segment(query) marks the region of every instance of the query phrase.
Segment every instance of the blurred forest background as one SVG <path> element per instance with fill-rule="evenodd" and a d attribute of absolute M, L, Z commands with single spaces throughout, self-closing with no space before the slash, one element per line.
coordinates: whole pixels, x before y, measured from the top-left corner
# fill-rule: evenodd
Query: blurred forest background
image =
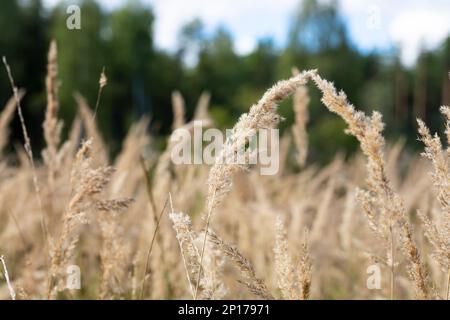
<path fill-rule="evenodd" d="M 188 119 L 192 116 L 198 98 L 203 91 L 211 92 L 210 110 L 217 126 L 223 128 L 231 126 L 240 114 L 247 111 L 266 89 L 278 80 L 290 77 L 293 65 L 300 69 L 317 68 L 324 77 L 333 81 L 348 94 L 350 101 L 361 109 L 381 111 L 387 124 L 386 135 L 391 138 L 406 137 L 409 147 L 420 146 L 416 141 L 415 118 L 420 117 L 428 123 L 432 130 L 440 130 L 439 106 L 450 103 L 450 85 L 448 77 L 450 66 L 450 36 L 436 51 L 422 51 L 415 66 L 406 69 L 401 63 L 398 50 L 386 53 L 361 53 L 349 38 L 345 22 L 338 9 L 337 3 L 323 4 L 313 0 L 300 1 L 286 34 L 289 40 L 283 49 L 276 47 L 272 38 L 260 39 L 256 48 L 250 54 L 240 55 L 234 50 L 232 34 L 224 27 L 219 27 L 213 34 L 205 33 L 202 21 L 196 19 L 185 25 L 179 32 L 177 49 L 173 53 L 160 50 L 154 44 L 153 23 L 157 18 L 150 7 L 137 1 L 125 1 L 123 6 L 114 10 L 105 10 L 93 0 L 78 1 L 81 11 L 82 30 L 68 30 L 66 26 L 67 8 L 72 2 L 63 2 L 47 11 L 40 0 L 7 0 L 1 2 L 0 19 L 0 54 L 6 56 L 12 68 L 17 85 L 27 90 L 23 104 L 26 119 L 34 148 L 39 149 L 43 143 L 41 130 L 46 104 L 45 87 L 46 57 L 50 39 L 56 38 L 58 46 L 60 90 L 59 97 L 61 106 L 59 116 L 64 119 L 66 133 L 78 109 L 72 93 L 79 91 L 94 106 L 97 96 L 99 76 L 104 65 L 108 79 L 97 118 L 101 130 L 113 153 L 117 150 L 131 123 L 143 115 L 151 116 L 151 132 L 160 138 L 169 133 L 172 119 L 171 92 L 179 89 L 186 101 Z M 308 128 L 310 136 L 310 161 L 324 162 L 344 147 L 348 153 L 357 148 L 356 140 L 342 133 L 345 123 L 325 110 L 316 91 L 311 89 L 310 120 Z M 12 93 L 4 70 L 0 77 L 0 105 L 4 105 Z M 291 102 L 281 105 L 281 112 L 286 119 L 282 126 L 282 130 L 294 123 Z M 15 119 L 12 137 L 14 144 L 22 141 L 18 120 Z"/>

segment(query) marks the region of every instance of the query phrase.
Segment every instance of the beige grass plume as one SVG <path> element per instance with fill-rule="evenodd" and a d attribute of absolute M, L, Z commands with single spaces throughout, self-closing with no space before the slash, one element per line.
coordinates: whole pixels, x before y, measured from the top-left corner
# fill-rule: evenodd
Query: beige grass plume
<path fill-rule="evenodd" d="M 370 118 L 362 112 L 357 110 L 347 101 L 347 97 L 343 92 L 337 93 L 332 83 L 329 82 L 314 74 L 312 78 L 323 94 L 322 101 L 330 111 L 339 115 L 348 125 L 347 132 L 357 138 L 368 162 L 367 166 L 368 176 L 367 180 L 368 192 L 358 194 L 366 213 L 369 217 L 380 214 L 381 218 L 380 223 L 374 223 L 375 229 L 386 238 L 386 234 L 390 235 L 390 241 L 391 251 L 394 252 L 394 237 L 393 233 L 394 223 L 397 227 L 401 240 L 400 246 L 409 262 L 409 275 L 415 287 L 417 297 L 425 299 L 430 297 L 427 274 L 417 246 L 413 238 L 412 227 L 408 220 L 408 216 L 405 207 L 401 198 L 393 189 L 385 173 L 385 164 L 383 150 L 385 144 L 382 132 L 384 125 L 378 112 L 374 112 Z M 391 261 L 390 266 L 394 267 L 394 261 Z"/>
<path fill-rule="evenodd" d="M 208 185 L 207 208 L 210 210 L 217 206 L 231 189 L 232 179 L 233 174 L 248 167 L 232 163 L 227 163 L 230 159 L 234 159 L 235 154 L 244 148 L 247 140 L 257 130 L 275 128 L 281 119 L 277 112 L 277 108 L 278 104 L 295 92 L 300 87 L 306 84 L 309 77 L 316 71 L 305 71 L 287 80 L 281 81 L 276 84 L 265 93 L 258 103 L 254 105 L 250 108 L 249 112 L 242 115 L 232 130 L 232 135 L 227 140 L 224 147 L 216 159 L 215 163 L 211 169 L 208 180 Z"/>
<path fill-rule="evenodd" d="M 57 48 L 56 41 L 52 40 L 50 44 L 48 55 L 47 74 L 45 82 L 46 83 L 47 99 L 47 104 L 44 123 L 43 121 L 44 137 L 47 145 L 46 149 L 42 152 L 43 158 L 46 164 L 48 171 L 48 183 L 53 186 L 55 175 L 58 169 L 59 165 L 57 162 L 57 154 L 60 141 L 60 136 L 62 128 L 62 122 L 58 120 L 57 114 L 59 109 L 58 94 L 58 81 L 57 77 L 58 73 L 57 58 Z"/>
<path fill-rule="evenodd" d="M 232 261 L 241 273 L 243 280 L 238 281 L 246 286 L 251 292 L 257 296 L 267 300 L 273 300 L 274 298 L 268 289 L 266 285 L 263 280 L 257 277 L 253 266 L 249 260 L 242 255 L 236 247 L 232 246 L 224 241 L 216 234 L 210 230 L 208 233 L 208 239 L 224 254 Z"/>
<path fill-rule="evenodd" d="M 251 107 L 248 113 L 243 114 L 233 128 L 231 136 L 227 138 L 224 146 L 216 158 L 215 163 L 210 170 L 208 180 L 208 189 L 206 205 L 207 210 L 204 218 L 206 222 L 205 235 L 201 252 L 200 267 L 202 269 L 202 264 L 207 235 L 209 228 L 210 220 L 214 209 L 224 198 L 231 191 L 232 183 L 232 177 L 238 171 L 247 169 L 249 165 L 243 164 L 238 164 L 233 160 L 237 154 L 245 150 L 245 146 L 249 138 L 256 133 L 257 130 L 275 128 L 281 119 L 277 112 L 278 104 L 295 92 L 297 88 L 307 83 L 308 79 L 316 71 L 306 71 L 287 80 L 281 81 L 265 92 L 259 102 Z M 196 285 L 199 286 L 199 278 Z M 200 269 L 199 276 L 202 274 Z"/>
<path fill-rule="evenodd" d="M 306 128 L 309 118 L 308 106 L 310 101 L 306 85 L 298 87 L 293 96 L 293 107 L 295 115 L 295 122 L 292 128 L 292 133 L 297 152 L 296 157 L 298 165 L 302 167 L 305 165 L 308 153 L 308 136 Z M 297 68 L 293 68 L 292 72 L 294 76 L 300 73 Z"/>
<path fill-rule="evenodd" d="M 64 268 L 72 259 L 74 255 L 76 246 L 79 239 L 80 227 L 89 222 L 89 213 L 96 210 L 105 211 L 118 211 L 127 208 L 131 202 L 130 198 L 108 200 L 98 199 L 99 196 L 109 183 L 111 175 L 113 172 L 113 167 L 102 167 L 94 168 L 92 162 L 92 140 L 87 140 L 81 147 L 77 153 L 75 161 L 72 168 L 70 182 L 72 189 L 72 193 L 71 198 L 64 213 L 62 223 L 60 234 L 50 253 L 51 259 L 51 264 L 48 276 L 47 293 L 48 298 L 55 298 L 58 291 L 62 290 Z"/>
<path fill-rule="evenodd" d="M 199 98 L 198 102 L 196 106 L 194 117 L 195 120 L 205 120 L 210 119 L 208 112 L 208 110 L 210 99 L 211 96 L 209 92 L 202 92 Z"/>
<path fill-rule="evenodd" d="M 8 142 L 9 132 L 9 125 L 14 115 L 17 105 L 15 96 L 12 96 L 8 101 L 0 114 L 0 155 L 2 154 L 3 150 Z M 26 91 L 22 90 L 19 90 L 17 95 L 20 101 L 23 97 Z"/>
<path fill-rule="evenodd" d="M 450 108 L 446 106 L 442 106 L 441 113 L 446 117 L 446 123 L 447 149 L 443 149 L 441 141 L 436 133 L 433 137 L 424 122 L 419 119 L 417 120 L 419 129 L 420 138 L 425 146 L 425 151 L 421 154 L 432 162 L 433 170 L 431 174 L 431 179 L 437 193 L 437 198 L 442 210 L 442 216 L 440 221 L 431 221 L 424 212 L 418 212 L 423 224 L 426 236 L 432 246 L 434 251 L 432 256 L 447 275 L 447 281 L 444 296 L 447 300 L 449 299 L 450 283 L 450 181 L 450 163 L 449 159 L 450 151 Z"/>
<path fill-rule="evenodd" d="M 283 299 L 290 300 L 298 299 L 297 291 L 299 286 L 295 274 L 294 266 L 288 249 L 288 245 L 287 236 L 283 220 L 278 214 L 276 221 L 275 228 L 275 245 L 274 249 L 275 257 L 275 268 L 277 276 L 278 286 L 281 292 Z"/>
<path fill-rule="evenodd" d="M 183 98 L 180 92 L 175 90 L 172 94 L 172 103 L 173 119 L 172 130 L 174 130 L 178 128 L 181 128 L 185 123 L 185 103 Z"/>
<path fill-rule="evenodd" d="M 195 296 L 194 287 L 194 279 L 197 274 L 198 270 L 198 266 L 200 255 L 194 241 L 195 241 L 196 236 L 192 228 L 192 223 L 190 219 L 186 214 L 182 213 L 178 213 L 172 212 L 169 216 L 173 224 L 173 228 L 174 228 L 179 245 L 184 267 L 186 274 L 191 295 L 193 297 Z"/>
<path fill-rule="evenodd" d="M 305 227 L 304 232 L 304 237 L 303 241 L 301 245 L 300 256 L 298 263 L 298 274 L 300 286 L 300 299 L 305 300 L 309 299 L 310 295 L 312 276 L 311 270 L 312 268 L 312 263 L 310 255 L 309 242 L 309 232 Z"/>
<path fill-rule="evenodd" d="M 309 255 L 308 240 L 307 232 L 305 229 L 305 238 L 301 247 L 300 258 L 298 264 L 294 265 L 293 260 L 289 252 L 286 228 L 282 218 L 278 214 L 275 226 L 275 245 L 274 249 L 275 257 L 275 268 L 278 282 L 278 286 L 281 292 L 283 299 L 292 300 L 300 299 L 304 300 L 309 298 L 311 283 L 311 263 Z"/>

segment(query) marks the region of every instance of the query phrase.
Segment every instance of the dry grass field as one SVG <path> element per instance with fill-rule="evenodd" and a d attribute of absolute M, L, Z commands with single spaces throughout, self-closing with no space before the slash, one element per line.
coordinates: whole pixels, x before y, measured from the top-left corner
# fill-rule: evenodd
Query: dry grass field
<path fill-rule="evenodd" d="M 234 133 L 217 159 L 233 153 L 245 144 L 238 137 L 252 130 L 277 127 L 280 118 L 277 113 L 277 104 L 292 95 L 296 121 L 292 129 L 280 138 L 280 169 L 277 175 L 263 176 L 253 167 L 217 162 L 213 165 L 174 165 L 171 160 L 171 142 L 163 152 L 158 151 L 148 133 L 149 119 L 142 119 L 130 129 L 119 154 L 113 161 L 109 160 L 108 145 L 95 123 L 95 114 L 108 106 L 90 105 L 80 94 L 75 96 L 79 109 L 66 141 L 61 141 L 62 120 L 58 119 L 57 50 L 53 42 L 48 54 L 47 104 L 43 129 L 46 145 L 40 154 L 32 153 L 33 138 L 28 136 L 19 101 L 23 93 L 13 85 L 15 94 L 2 110 L 0 116 L 0 250 L 1 260 L 0 299 L 373 299 L 448 299 L 450 270 L 450 149 L 445 144 L 450 144 L 450 108 L 442 107 L 442 120 L 447 126 L 442 138 L 429 132 L 425 123 L 418 120 L 418 134 L 424 146 L 422 156 L 405 151 L 401 142 L 387 146 L 382 134 L 384 126 L 380 113 L 367 115 L 351 105 L 343 92 L 339 92 L 315 70 L 294 73 L 292 78 L 275 84 L 235 125 Z M 347 132 L 359 141 L 361 151 L 347 160 L 339 153 L 327 166 L 305 165 L 307 150 L 308 89 L 321 91 L 323 106 L 347 123 Z M 18 115 L 22 118 L 24 144 L 13 155 L 2 152 L 9 143 L 8 130 L 11 119 Z M 192 128 L 192 123 L 185 122 L 183 100 L 179 94 L 174 94 L 174 128 Z M 214 126 L 208 114 L 208 98 L 206 94 L 199 99 L 195 120 L 203 120 Z M 81 289 L 70 289 L 71 266 L 79 266 Z M 102 74 L 99 84 L 99 98 L 108 78 Z M 370 289 L 370 283 L 379 274 L 379 289 Z M 289 157 L 296 162 L 297 170 L 285 165 Z M 13 80 L 15 67 L 11 65 L 10 75 Z"/>

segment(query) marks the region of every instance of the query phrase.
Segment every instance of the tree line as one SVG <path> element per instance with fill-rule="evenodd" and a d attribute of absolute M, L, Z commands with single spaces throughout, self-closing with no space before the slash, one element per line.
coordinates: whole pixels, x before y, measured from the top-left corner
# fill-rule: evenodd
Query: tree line
<path fill-rule="evenodd" d="M 75 92 L 81 93 L 93 107 L 97 97 L 99 76 L 104 66 L 108 79 L 108 84 L 104 91 L 97 120 L 104 136 L 111 144 L 111 151 L 117 150 L 131 123 L 143 115 L 151 116 L 151 132 L 157 136 L 164 136 L 170 131 L 172 119 L 171 92 L 178 89 L 186 100 L 186 118 L 192 117 L 197 100 L 204 90 L 211 94 L 210 111 L 216 125 L 221 128 L 230 127 L 261 95 L 272 84 L 291 75 L 293 66 L 302 69 L 319 69 L 322 74 L 347 92 L 349 100 L 362 109 L 381 111 L 388 128 L 387 137 L 407 136 L 409 145 L 415 146 L 415 118 L 419 117 L 428 122 L 432 130 L 442 130 L 438 106 L 450 103 L 450 81 L 447 76 L 450 65 L 450 37 L 437 50 L 423 50 L 414 66 L 407 68 L 402 65 L 397 48 L 386 52 L 362 53 L 351 40 L 337 2 L 320 3 L 316 0 L 302 0 L 291 17 L 286 44 L 280 48 L 271 37 L 258 39 L 257 46 L 249 53 L 244 55 L 236 53 L 232 34 L 222 25 L 213 32 L 207 32 L 201 20 L 195 18 L 180 29 L 176 48 L 169 52 L 155 46 L 153 28 L 156 17 L 151 8 L 135 0 L 130 0 L 115 10 L 106 10 L 93 0 L 77 1 L 81 14 L 81 30 L 71 30 L 66 27 L 67 7 L 73 2 L 65 1 L 50 9 L 45 9 L 41 0 L 8 1 L 2 3 L 0 14 L 0 53 L 8 58 L 18 85 L 27 91 L 23 104 L 28 126 L 36 149 L 42 144 L 41 128 L 46 102 L 45 88 L 46 56 L 50 39 L 56 39 L 58 46 L 60 117 L 64 119 L 66 133 L 77 111 L 77 105 L 73 97 Z M 311 90 L 309 133 L 312 159 L 325 161 L 344 146 L 348 152 L 356 148 L 356 141 L 342 133 L 344 122 L 325 111 L 315 90 Z M 281 105 L 281 112 L 285 119 L 281 127 L 282 131 L 293 123 L 294 116 L 291 103 L 287 102 Z M 5 71 L 0 78 L 0 104 L 4 104 L 11 95 Z M 16 143 L 21 141 L 19 124 L 15 121 L 12 136 Z"/>

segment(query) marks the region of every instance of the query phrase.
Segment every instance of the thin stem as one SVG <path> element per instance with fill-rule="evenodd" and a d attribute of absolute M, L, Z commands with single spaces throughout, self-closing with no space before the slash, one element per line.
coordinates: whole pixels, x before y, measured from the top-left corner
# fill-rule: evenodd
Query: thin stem
<path fill-rule="evenodd" d="M 152 239 L 151 245 L 148 252 L 146 262 L 144 277 L 142 281 L 142 288 L 140 296 L 141 300 L 143 295 L 145 283 L 145 277 L 147 273 L 149 262 L 150 256 L 153 246 L 155 239 L 162 248 L 163 245 L 161 235 L 161 233 L 157 233 L 162 216 L 168 203 L 168 198 L 166 198 L 164 206 L 158 218 L 156 215 L 157 209 L 154 199 L 152 189 L 152 183 L 149 176 L 148 176 L 144 160 L 141 155 L 140 160 L 141 166 L 143 170 L 146 183 L 147 193 L 152 210 L 153 220 L 156 227 Z M 163 265 L 165 264 L 165 258 L 163 249 L 162 249 L 160 254 Z M 167 284 L 170 291 L 170 283 L 167 279 Z"/>
<path fill-rule="evenodd" d="M 99 88 L 96 103 L 94 113 L 92 119 L 94 121 L 95 121 L 96 115 L 99 107 L 101 96 L 103 89 L 103 88 L 106 84 L 106 82 L 102 82 L 103 76 L 105 80 L 106 79 L 105 72 L 105 67 L 103 67 L 101 75 L 99 84 Z"/>
<path fill-rule="evenodd" d="M 153 215 L 154 222 L 156 223 L 157 220 L 156 215 L 156 207 L 153 195 L 152 188 L 152 183 L 150 178 L 147 172 L 147 170 L 144 158 L 140 155 L 140 162 L 142 170 L 143 171 L 146 184 L 147 193 L 151 207 L 152 207 Z"/>
<path fill-rule="evenodd" d="M 188 269 L 186 259 L 184 253 L 184 251 L 182 246 L 182 242 L 178 241 L 182 258 L 183 262 L 183 264 L 187 278 L 191 294 L 194 298 L 194 291 Z M 169 191 L 169 201 L 170 205 L 171 213 L 174 213 L 174 207 L 173 205 L 171 193 Z"/>
<path fill-rule="evenodd" d="M 48 253 L 48 229 L 45 217 L 43 208 L 42 201 L 38 179 L 31 146 L 31 141 L 29 137 L 28 131 L 26 127 L 21 105 L 18 89 L 15 84 L 10 67 L 5 56 L 3 56 L 3 61 L 14 96 L 20 121 L 20 123 L 24 138 L 24 145 L 27 156 L 28 156 L 32 171 L 33 179 L 33 185 L 35 190 L 39 208 L 40 212 L 40 221 L 44 242 Z"/>
<path fill-rule="evenodd" d="M 390 280 L 390 299 L 393 300 L 394 300 L 394 291 L 395 271 L 395 264 L 394 259 L 395 249 L 394 236 L 392 222 L 390 226 L 391 242 L 391 266 L 390 270 L 391 275 Z"/>
<path fill-rule="evenodd" d="M 197 280 L 194 298 L 195 301 L 197 299 L 198 291 L 199 286 L 202 272 L 203 269 L 202 264 L 204 256 L 205 249 L 207 236 L 209 228 L 211 216 L 212 216 L 213 206 L 216 193 L 216 189 L 215 189 L 212 196 L 212 200 L 210 203 L 210 207 L 208 213 L 204 235 L 199 266 L 199 270 Z"/>
<path fill-rule="evenodd" d="M 448 269 L 447 278 L 446 294 L 446 300 L 449 300 L 450 290 L 450 268 Z"/>
<path fill-rule="evenodd" d="M 157 233 L 163 213 L 164 213 L 168 203 L 168 199 L 167 198 L 164 205 L 159 215 L 155 229 L 152 238 L 148 252 L 147 251 L 146 263 L 143 276 L 141 288 L 140 298 L 142 300 L 145 287 L 145 279 L 147 274 L 149 263 L 150 258 L 153 247 Z"/>
<path fill-rule="evenodd" d="M 9 275 L 7 270 L 5 261 L 4 260 L 4 255 L 0 256 L 0 260 L 2 263 L 4 271 L 4 274 L 6 281 L 9 293 L 12 300 L 15 300 L 16 296 L 16 294 L 13 287 L 10 282 Z"/>

